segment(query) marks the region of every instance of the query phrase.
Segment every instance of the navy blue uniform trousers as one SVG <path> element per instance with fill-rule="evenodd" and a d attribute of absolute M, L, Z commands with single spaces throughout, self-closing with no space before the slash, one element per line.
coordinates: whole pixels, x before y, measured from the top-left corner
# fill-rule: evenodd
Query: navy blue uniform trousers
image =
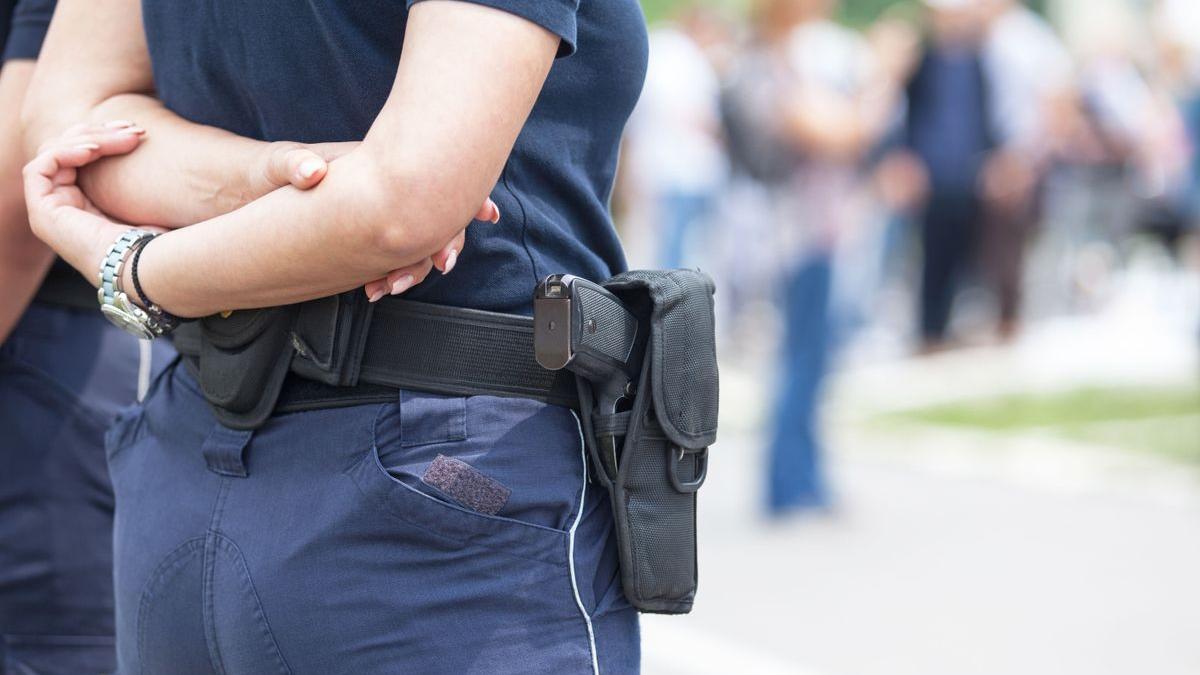
<path fill-rule="evenodd" d="M 639 660 L 638 619 L 621 592 L 607 495 L 586 482 L 579 426 L 573 411 L 524 399 L 440 396 L 402 391 L 393 402 L 279 415 L 254 432 L 230 430 L 216 423 L 187 367 L 178 363 L 157 379 L 143 405 L 119 418 L 108 436 L 109 465 L 116 495 L 116 597 L 119 673 L 191 673 L 545 673 L 636 672 Z"/>
<path fill-rule="evenodd" d="M 105 430 L 121 408 L 135 401 L 138 360 L 137 340 L 108 323 L 99 313 L 34 303 L 0 349 L 0 671 L 11 675 L 107 672 L 114 668 L 111 524 L 114 507 L 103 446 Z"/>

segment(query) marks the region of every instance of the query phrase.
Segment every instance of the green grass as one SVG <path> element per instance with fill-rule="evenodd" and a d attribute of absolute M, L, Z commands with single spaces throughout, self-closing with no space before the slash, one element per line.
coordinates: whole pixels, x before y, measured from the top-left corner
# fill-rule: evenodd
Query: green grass
<path fill-rule="evenodd" d="M 1017 395 L 953 403 L 894 413 L 886 417 L 891 420 L 1003 432 L 1044 431 L 1077 440 L 1153 453 L 1200 464 L 1200 386 L 1163 389 L 1132 389 L 1088 388 L 1053 394 Z"/>

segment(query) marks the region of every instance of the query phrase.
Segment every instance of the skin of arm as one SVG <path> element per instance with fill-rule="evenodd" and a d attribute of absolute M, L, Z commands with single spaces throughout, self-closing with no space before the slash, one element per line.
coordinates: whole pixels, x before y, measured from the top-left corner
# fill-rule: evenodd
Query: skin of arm
<path fill-rule="evenodd" d="M 414 5 L 409 14 L 404 46 L 391 96 L 360 146 L 332 163 L 320 186 L 308 192 L 282 187 L 236 211 L 161 236 L 144 249 L 138 273 L 149 297 L 168 311 L 189 318 L 226 310 L 280 305 L 322 297 L 354 288 L 391 270 L 430 257 L 461 232 L 492 188 L 538 95 L 558 49 L 559 38 L 531 22 L 500 10 L 451 0 L 427 0 Z M 123 227 L 75 206 L 79 201 L 46 198 L 63 191 L 58 159 L 42 155 L 26 168 L 27 197 L 35 230 L 79 270 L 91 270 Z M 76 167 L 96 159 L 82 146 L 83 159 L 64 150 Z"/>
<path fill-rule="evenodd" d="M 111 216 L 126 223 L 178 227 L 227 213 L 281 186 L 291 183 L 306 189 L 321 181 L 327 168 L 323 157 L 333 158 L 350 150 L 354 144 L 333 144 L 311 149 L 296 143 L 266 143 L 187 121 L 169 111 L 152 95 L 153 81 L 141 17 L 141 3 L 136 0 L 60 0 L 28 91 L 22 113 L 26 151 L 33 157 L 40 145 L 80 121 L 132 120 L 150 132 L 137 153 L 106 158 L 80 171 L 78 180 L 95 205 Z"/>
<path fill-rule="evenodd" d="M 53 251 L 37 238 L 29 228 L 21 187 L 20 168 L 24 162 L 23 153 L 16 151 L 0 153 L 0 288 L 5 289 L 0 295 L 0 343 L 4 342 L 33 297 L 54 258 Z M 34 62 L 29 60 L 9 61 L 0 72 L 0 145 L 9 148 L 21 148 L 21 130 L 18 114 L 25 91 L 34 70 Z"/>

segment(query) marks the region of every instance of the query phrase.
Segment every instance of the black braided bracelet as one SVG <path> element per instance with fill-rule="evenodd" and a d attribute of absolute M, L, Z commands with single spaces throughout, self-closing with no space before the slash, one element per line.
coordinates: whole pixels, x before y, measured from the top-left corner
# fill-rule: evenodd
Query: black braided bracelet
<path fill-rule="evenodd" d="M 131 276 L 135 291 L 143 307 L 148 309 L 154 306 L 144 292 L 138 276 L 138 265 L 142 252 L 156 235 L 141 238 L 135 245 L 136 247 L 130 263 L 131 269 Z"/>
<path fill-rule="evenodd" d="M 153 303 L 145 293 L 140 283 L 138 272 L 138 264 L 142 253 L 148 245 L 157 235 L 142 238 L 136 245 L 137 247 L 130 262 L 131 270 L 130 274 L 136 294 L 149 315 L 167 332 L 174 329 L 182 320 Z"/>

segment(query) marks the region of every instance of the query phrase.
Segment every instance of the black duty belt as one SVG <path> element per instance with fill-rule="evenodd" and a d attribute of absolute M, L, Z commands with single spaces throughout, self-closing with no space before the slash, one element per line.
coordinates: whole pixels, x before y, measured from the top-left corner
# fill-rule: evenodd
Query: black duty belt
<path fill-rule="evenodd" d="M 427 304 L 391 298 L 375 304 L 362 354 L 357 383 L 349 386 L 334 386 L 299 375 L 296 360 L 304 356 L 302 341 L 295 339 L 291 348 L 297 351 L 274 411 L 282 413 L 396 400 L 400 388 L 445 395 L 466 396 L 482 395 L 527 398 L 579 410 L 575 378 L 566 371 L 549 371 L 536 364 L 533 348 L 533 321 L 531 317 Z M 198 374 L 200 332 L 180 329 L 173 341 L 194 374 Z"/>

